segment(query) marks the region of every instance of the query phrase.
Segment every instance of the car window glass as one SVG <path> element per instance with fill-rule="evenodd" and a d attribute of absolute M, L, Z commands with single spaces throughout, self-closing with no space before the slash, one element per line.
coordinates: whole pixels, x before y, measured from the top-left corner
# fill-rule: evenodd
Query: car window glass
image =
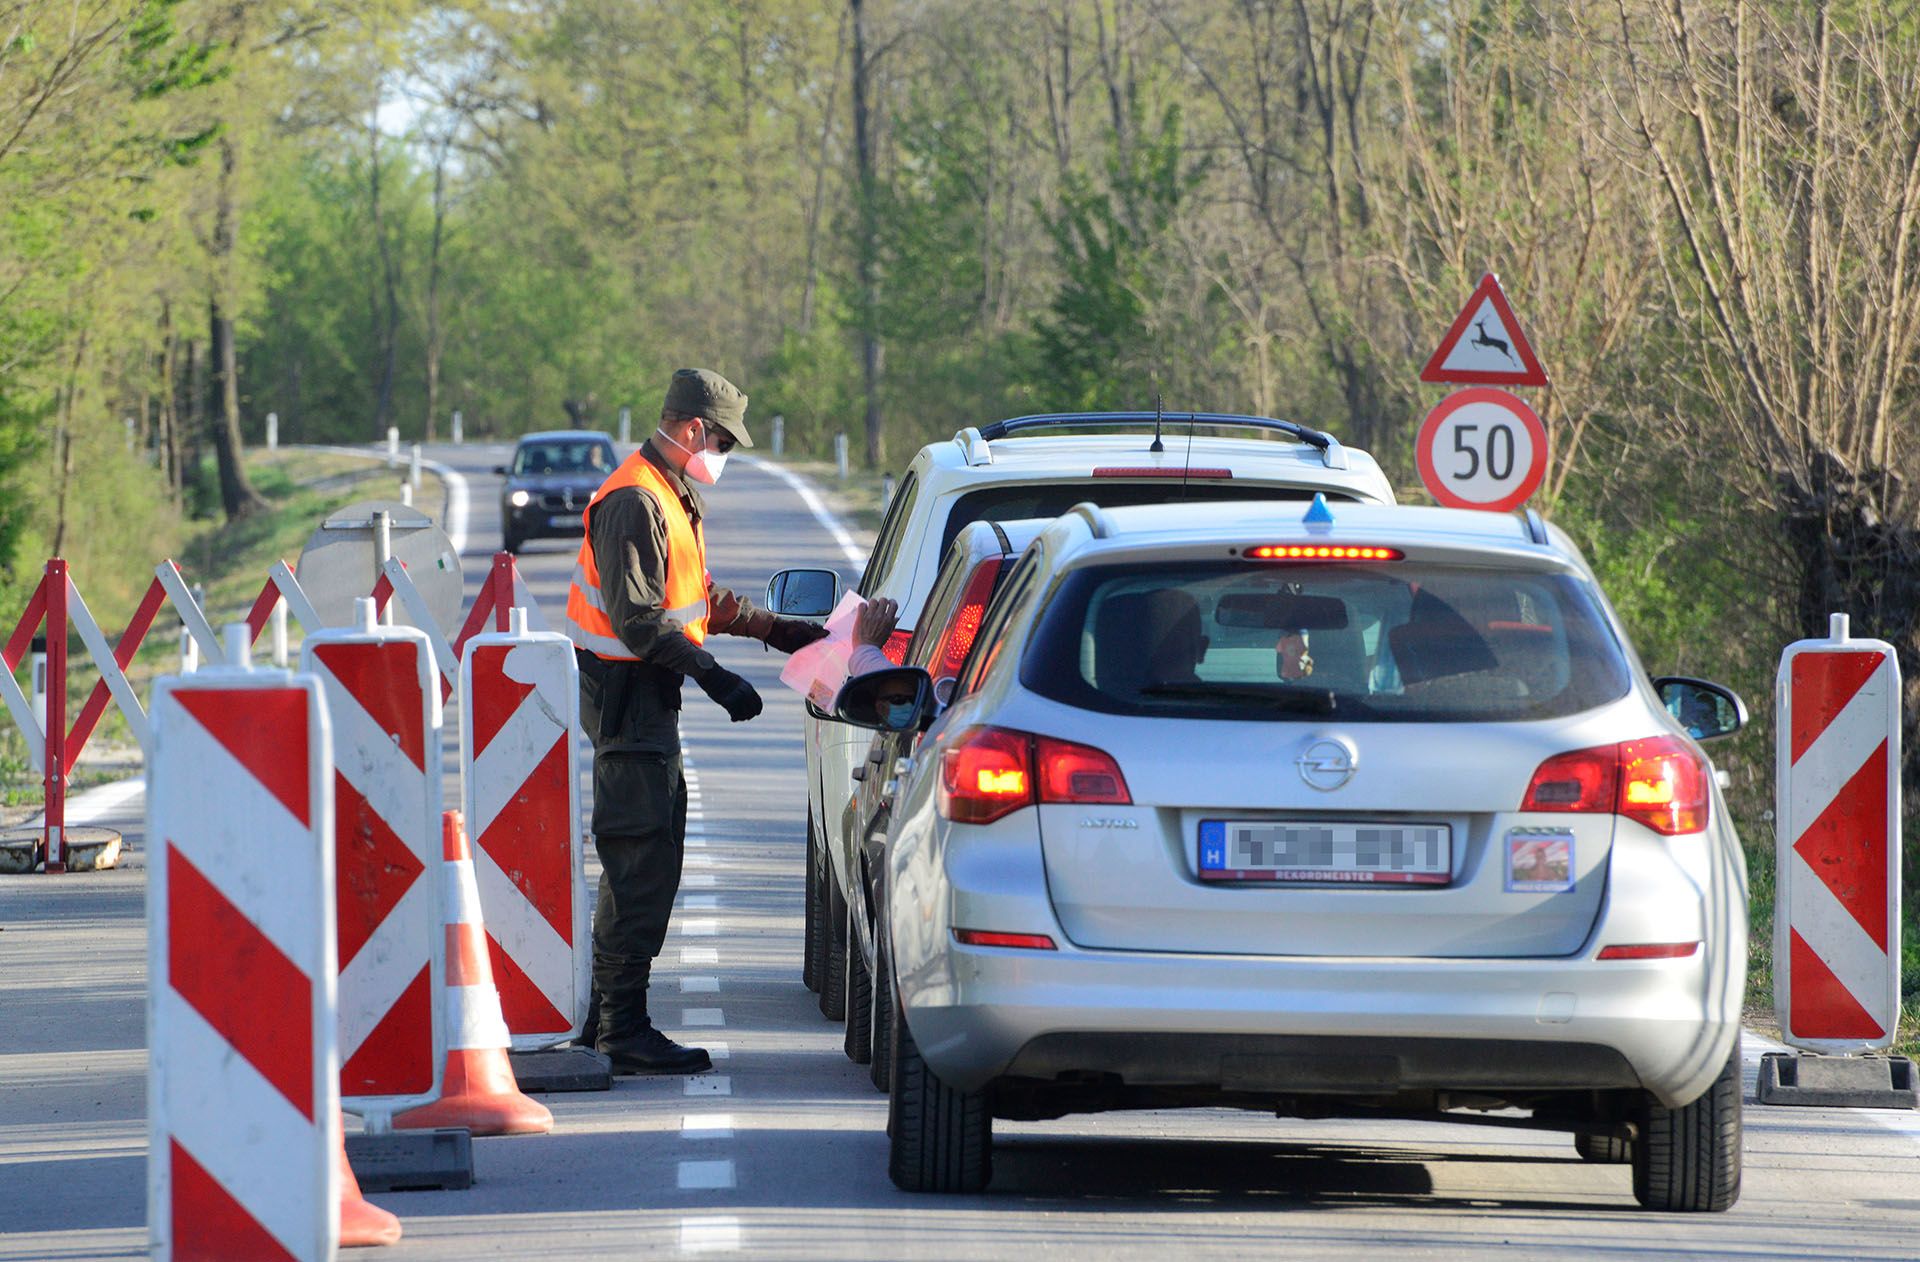
<path fill-rule="evenodd" d="M 910 471 L 897 491 L 884 519 L 858 589 L 862 595 L 873 596 L 884 586 L 898 556 L 919 490 L 916 476 Z"/>
<path fill-rule="evenodd" d="M 1590 591 L 1572 576 L 1408 563 L 1381 565 L 1274 565 L 1240 561 L 1090 568 L 1073 576 L 1051 608 L 1023 668 L 1023 680 L 1040 694 L 1086 708 L 1126 714 L 1273 720 L 1319 715 L 1357 722 L 1503 721 L 1564 717 L 1619 698 L 1630 686 L 1627 664 Z"/>
<path fill-rule="evenodd" d="M 516 449 L 512 471 L 516 474 L 581 474 L 610 472 L 615 464 L 610 443 L 593 440 L 554 440 L 524 443 Z"/>
<path fill-rule="evenodd" d="M 1018 615 L 1028 604 L 1038 589 L 1039 568 L 1037 551 L 1030 550 L 1016 566 L 1000 594 L 988 608 L 978 637 L 960 673 L 956 697 L 973 693 L 998 659 L 1006 638 Z"/>

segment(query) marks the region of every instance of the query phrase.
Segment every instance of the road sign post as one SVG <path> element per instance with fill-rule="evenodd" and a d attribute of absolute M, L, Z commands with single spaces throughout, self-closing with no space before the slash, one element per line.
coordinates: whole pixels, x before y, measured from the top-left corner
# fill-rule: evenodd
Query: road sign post
<path fill-rule="evenodd" d="M 1416 439 L 1416 462 L 1426 488 L 1442 506 L 1508 512 L 1520 506 L 1535 492 L 1544 476 L 1548 453 L 1548 436 L 1540 419 L 1524 401 L 1505 391 L 1488 387 L 1474 387 L 1455 392 L 1430 411 Z"/>

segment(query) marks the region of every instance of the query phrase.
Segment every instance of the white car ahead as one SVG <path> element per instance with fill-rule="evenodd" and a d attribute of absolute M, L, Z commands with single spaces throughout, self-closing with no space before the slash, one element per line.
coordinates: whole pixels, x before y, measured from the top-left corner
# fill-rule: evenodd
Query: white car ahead
<path fill-rule="evenodd" d="M 1029 546 L 990 608 L 948 704 L 909 667 L 851 681 L 835 708 L 874 725 L 872 690 L 911 680 L 927 730 L 893 805 L 882 908 L 895 997 L 890 1128 L 892 1178 L 909 1190 L 974 1190 L 988 1181 L 992 1118 L 1042 1119 L 1105 1109 L 1229 1105 L 1293 1115 L 1486 1119 L 1496 1110 L 1526 1110 L 1535 1126 L 1570 1131 L 1587 1159 L 1632 1162 L 1634 1195 L 1653 1209 L 1724 1210 L 1739 1192 L 1741 1103 L 1737 1046 L 1746 961 L 1746 879 L 1741 849 L 1699 739 L 1733 732 L 1745 718 L 1733 693 L 1700 680 L 1649 680 L 1577 548 L 1534 516 L 1316 503 L 1073 509 Z"/>
<path fill-rule="evenodd" d="M 1232 500 L 1309 501 L 1317 492 L 1336 502 L 1393 503 L 1391 486 L 1372 457 L 1320 431 L 1286 420 L 1219 413 L 1045 413 L 960 430 L 952 440 L 927 445 L 909 463 L 892 498 L 856 591 L 866 599 L 890 598 L 898 602 L 900 622 L 885 651 L 900 663 L 949 546 L 969 523 L 1058 516 L 1079 501 L 1106 506 Z M 870 743 L 867 735 L 809 708 L 806 730 L 808 793 L 807 938 L 803 976 L 829 1019 L 845 1018 L 846 906 L 861 890 L 854 771 L 863 764 Z M 825 571 L 783 571 L 769 584 L 768 605 L 777 612 L 801 616 L 824 614 L 836 596 L 837 577 Z"/>

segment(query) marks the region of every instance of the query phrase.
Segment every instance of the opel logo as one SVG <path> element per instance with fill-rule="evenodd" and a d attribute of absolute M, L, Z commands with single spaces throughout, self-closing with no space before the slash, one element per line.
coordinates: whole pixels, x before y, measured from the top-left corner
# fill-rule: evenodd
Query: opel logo
<path fill-rule="evenodd" d="M 575 505 L 572 489 L 568 489 L 563 492 L 563 499 L 564 507 L 569 510 L 573 509 Z"/>
<path fill-rule="evenodd" d="M 1310 742 L 1295 761 L 1302 778 L 1307 785 L 1321 791 L 1333 791 L 1342 787 L 1352 779 L 1357 767 L 1357 754 L 1350 742 L 1337 738 L 1323 738 Z"/>

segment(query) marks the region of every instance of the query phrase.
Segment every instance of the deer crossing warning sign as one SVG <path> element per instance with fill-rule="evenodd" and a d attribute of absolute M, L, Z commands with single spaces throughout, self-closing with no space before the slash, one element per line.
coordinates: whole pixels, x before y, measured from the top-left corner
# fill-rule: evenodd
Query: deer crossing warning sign
<path fill-rule="evenodd" d="M 1423 382 L 1507 386 L 1546 386 L 1549 380 L 1525 335 L 1494 273 L 1483 277 L 1419 375 Z"/>

